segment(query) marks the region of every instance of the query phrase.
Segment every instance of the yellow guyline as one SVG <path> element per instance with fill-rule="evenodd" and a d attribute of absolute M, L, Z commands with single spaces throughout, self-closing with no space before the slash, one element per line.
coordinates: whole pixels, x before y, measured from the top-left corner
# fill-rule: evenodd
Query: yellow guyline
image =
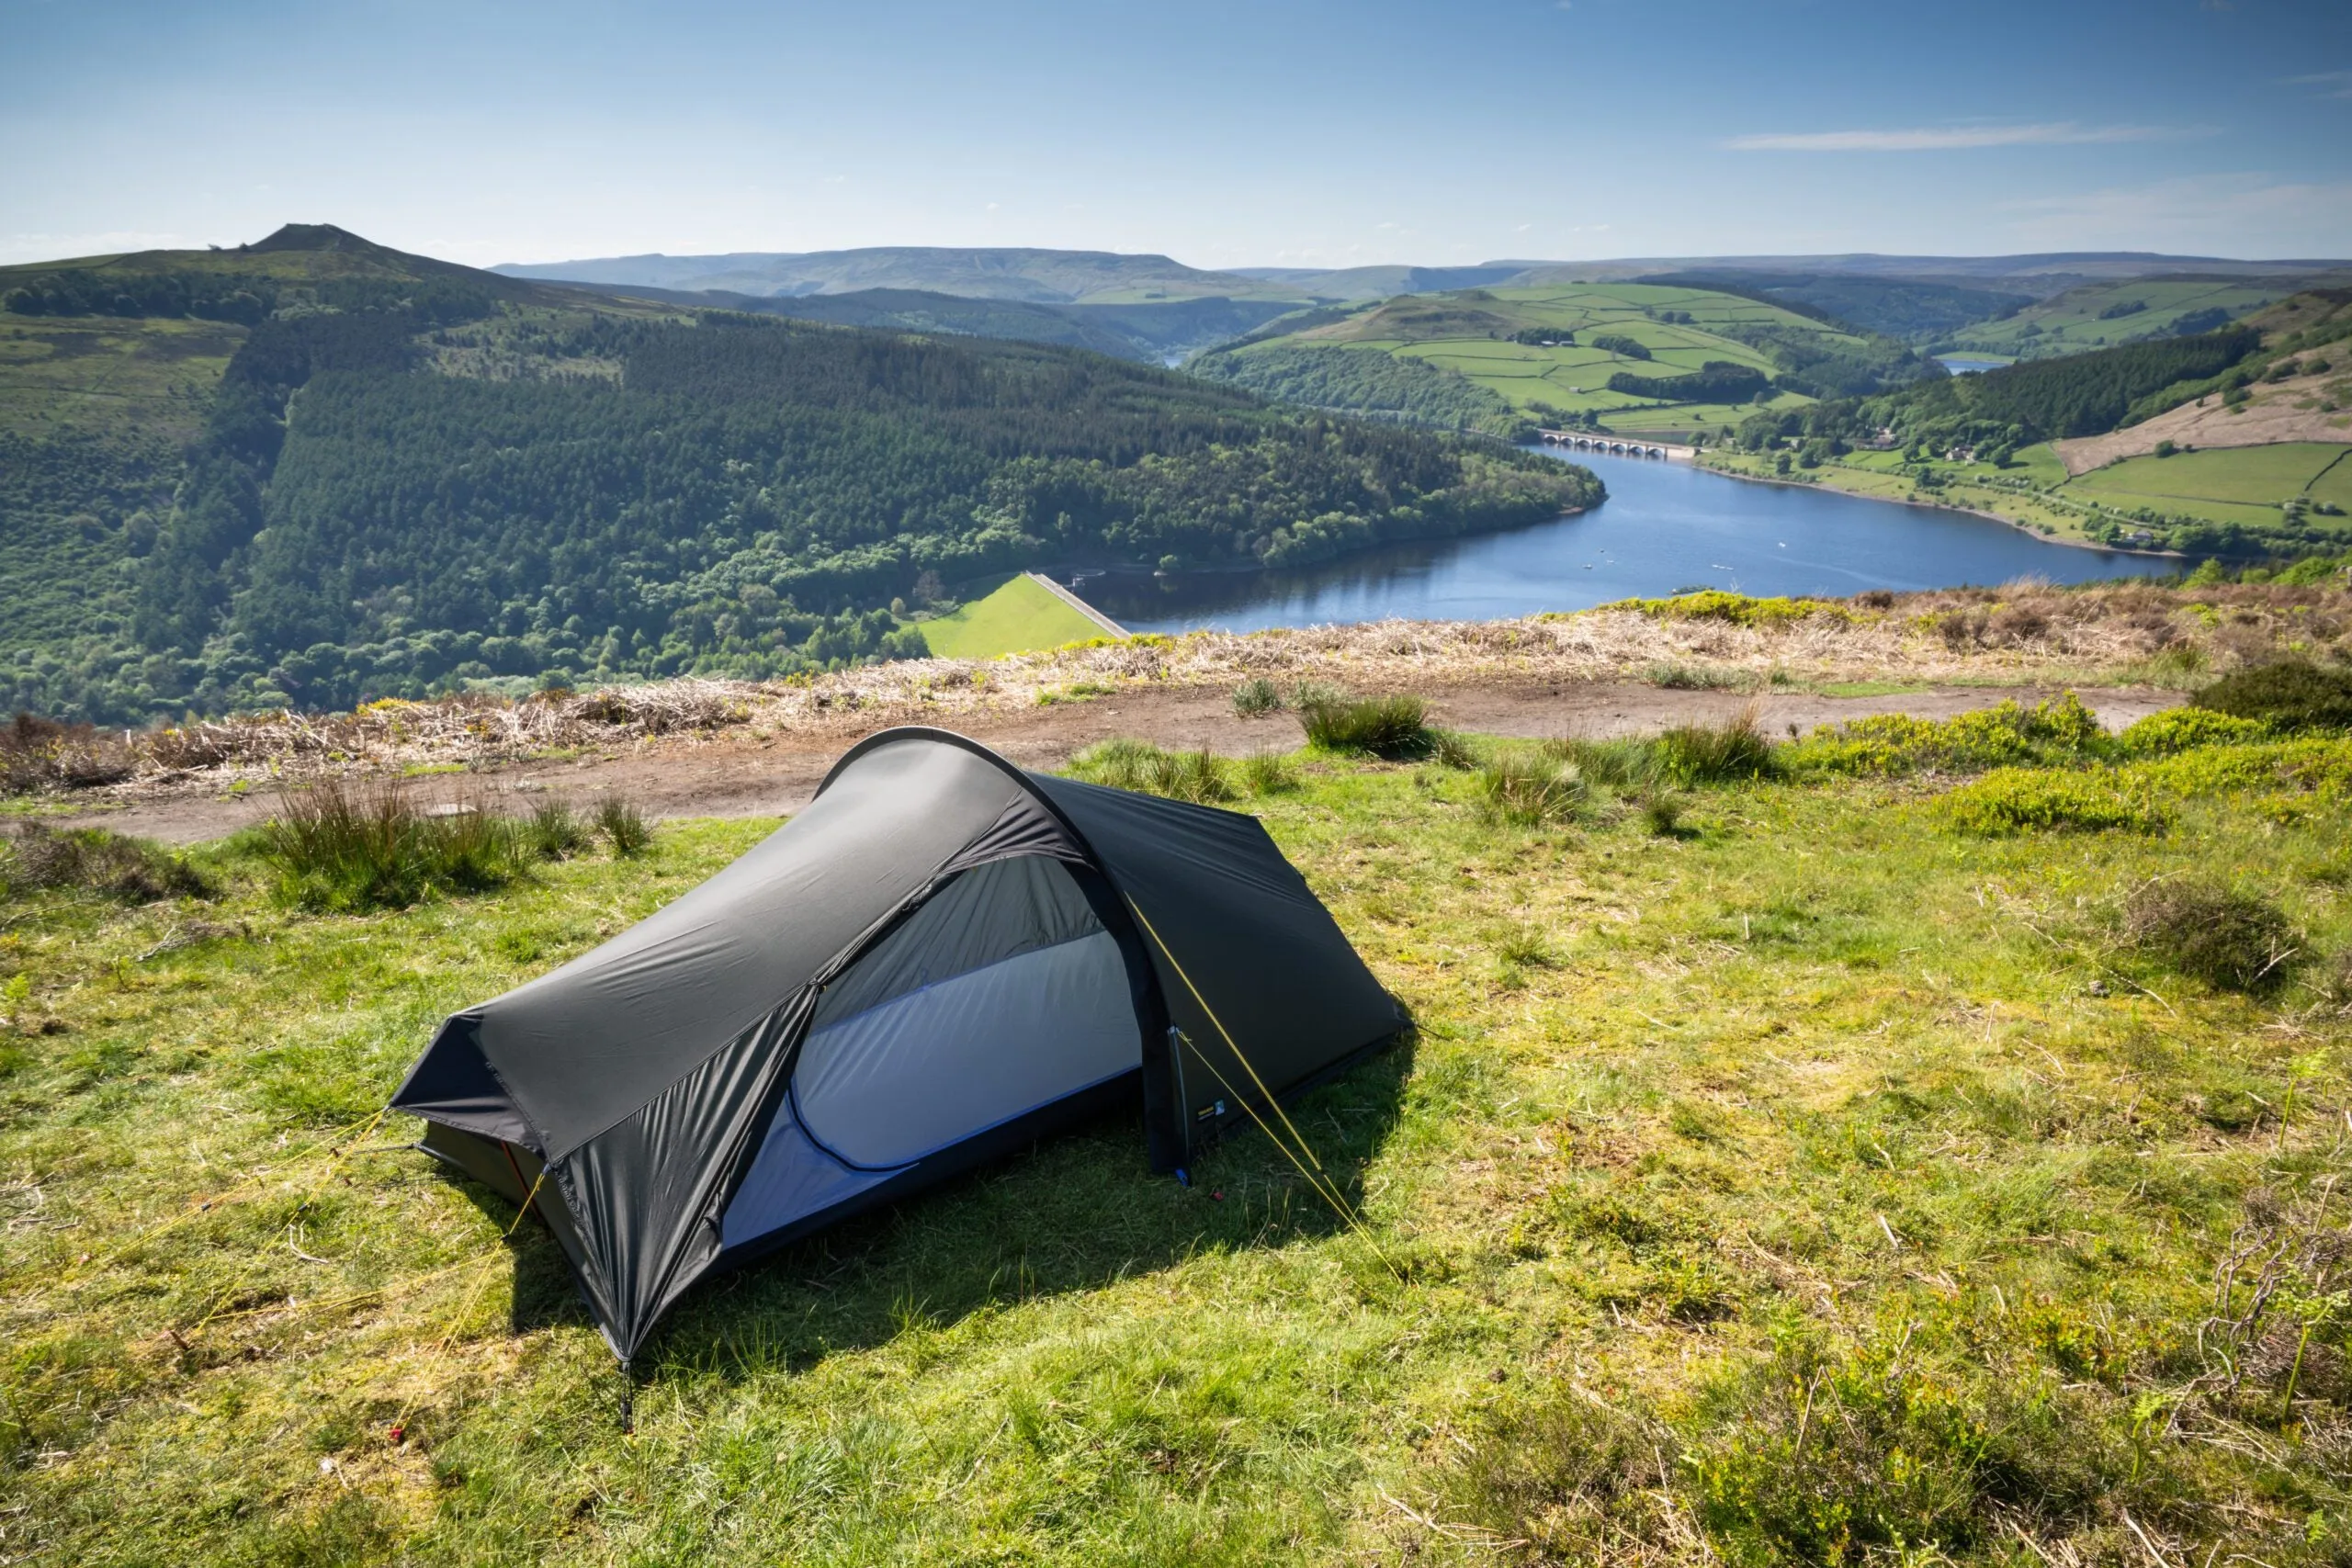
<path fill-rule="evenodd" d="M 1226 1026 L 1131 895 L 1121 893 L 1132 912 L 1250 1078 L 1305 1156 L 1305 1162 L 1260 1114 L 1249 1097 L 1237 1090 L 1205 1053 L 1195 1052 L 1195 1055 L 1305 1179 L 1363 1241 L 1402 1283 L 1405 1276 L 1379 1246 L 1365 1224 L 1331 1181 L 1303 1134 L 1299 1131 Z"/>

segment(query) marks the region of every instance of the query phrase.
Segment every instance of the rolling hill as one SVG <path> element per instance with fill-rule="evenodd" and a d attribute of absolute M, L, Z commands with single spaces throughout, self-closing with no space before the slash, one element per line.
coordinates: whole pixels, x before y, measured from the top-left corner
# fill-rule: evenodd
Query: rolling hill
<path fill-rule="evenodd" d="M 1166 365 L 1251 331 L 1295 308 L 1290 301 L 1208 298 L 1134 304 L 1059 304 L 957 296 L 913 289 L 868 289 L 835 294 L 755 296 L 717 290 L 697 292 L 631 285 L 622 292 L 695 309 L 728 309 L 872 329 L 987 337 L 1082 348 L 1143 363 Z M 552 286 L 611 293 L 603 286 L 561 284 Z"/>
<path fill-rule="evenodd" d="M 1976 352 L 2019 359 L 2057 357 L 2153 339 L 2209 332 L 2256 312 L 2310 283 L 2310 278 L 2253 279 L 2209 275 L 2159 276 L 2084 284 L 2030 305 L 2006 317 L 1943 330 L 1934 340 L 1939 351 Z"/>
<path fill-rule="evenodd" d="M 707 672 L 768 677 L 922 650 L 921 635 L 888 605 L 934 599 L 958 581 L 1055 561 L 1162 565 L 1306 562 L 1363 545 L 1531 522 L 1599 499 L 1591 475 L 1490 446 L 1272 407 L 1244 391 L 1067 347 L 867 330 L 707 310 L 475 272 L 309 226 L 233 251 L 99 258 L 0 272 L 0 704 L 119 723 L 224 707 L 326 706 L 457 688 Z"/>
<path fill-rule="evenodd" d="M 1701 288 L 1634 283 L 1565 283 L 1400 297 L 1365 307 L 1316 310 L 1276 321 L 1250 338 L 1193 361 L 1193 373 L 1281 398 L 1416 423 L 1510 434 L 1534 423 L 1606 422 L 1607 428 L 1630 432 L 1685 432 L 1736 423 L 1762 400 L 1798 405 L 1812 398 L 1942 374 L 1903 347 L 1755 298 Z"/>
<path fill-rule="evenodd" d="M 536 264 L 508 264 L 491 269 L 503 276 L 622 287 L 651 287 L 687 291 L 718 290 L 745 295 L 807 295 L 879 289 L 904 289 L 976 298 L 1064 304 L 1124 304 L 1209 298 L 1279 299 L 1304 302 L 1305 293 L 1277 282 L 1188 267 L 1161 255 L 1011 248 L 876 247 L 815 253 L 741 253 L 705 256 L 647 255 Z"/>

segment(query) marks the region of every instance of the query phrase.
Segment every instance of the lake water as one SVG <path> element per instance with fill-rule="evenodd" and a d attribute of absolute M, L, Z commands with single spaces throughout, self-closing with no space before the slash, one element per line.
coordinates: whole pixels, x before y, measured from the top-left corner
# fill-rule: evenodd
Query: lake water
<path fill-rule="evenodd" d="M 1602 477 L 1611 496 L 1587 513 L 1474 538 L 1386 547 L 1306 569 L 1229 574 L 1110 574 L 1080 583 L 1080 595 L 1132 630 L 1166 632 L 1206 628 L 1237 631 L 1388 618 L 1487 620 L 1584 608 L 1618 599 L 1663 596 L 1696 585 L 1764 595 L 1847 595 L 1876 587 L 1900 591 L 1997 583 L 2031 574 L 2060 583 L 2173 572 L 2171 561 L 2051 544 L 1994 521 L 1817 490 L 1733 479 L 1677 462 L 1575 454 Z"/>
<path fill-rule="evenodd" d="M 2008 362 L 2004 360 L 1959 355 L 1939 356 L 1940 363 L 1954 374 L 1973 374 L 2004 367 Z"/>

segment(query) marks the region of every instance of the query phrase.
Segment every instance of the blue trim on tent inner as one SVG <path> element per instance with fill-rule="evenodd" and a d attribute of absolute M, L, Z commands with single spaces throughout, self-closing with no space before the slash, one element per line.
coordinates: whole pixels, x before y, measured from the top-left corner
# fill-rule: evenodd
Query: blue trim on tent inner
<path fill-rule="evenodd" d="M 797 1097 L 797 1079 L 787 1087 L 786 1099 L 797 1127 L 809 1143 L 845 1169 L 868 1175 L 902 1172 L 941 1152 L 1036 1111 L 1139 1070 L 1140 1065 L 1125 1067 L 1062 1091 L 1019 1111 L 977 1127 L 896 1165 L 868 1166 L 853 1161 L 827 1144 L 815 1131 L 801 1110 Z"/>

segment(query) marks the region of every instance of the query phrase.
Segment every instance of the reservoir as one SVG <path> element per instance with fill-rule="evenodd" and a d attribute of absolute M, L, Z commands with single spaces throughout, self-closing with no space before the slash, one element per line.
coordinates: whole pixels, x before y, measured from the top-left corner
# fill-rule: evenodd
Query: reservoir
<path fill-rule="evenodd" d="M 1132 630 L 1167 632 L 1208 628 L 1234 631 L 1389 618 L 1484 620 L 1580 609 L 1628 597 L 1657 597 L 1701 586 L 1759 595 L 1848 595 L 1875 587 L 1901 591 L 1997 583 L 2030 575 L 2062 583 L 2129 576 L 2173 576 L 2172 560 L 2056 545 L 1992 520 L 1804 487 L 1730 479 L 1683 463 L 1577 453 L 1607 484 L 1610 498 L 1591 512 L 1478 537 L 1384 547 L 1308 568 L 1241 573 L 1196 573 L 1158 578 L 1137 573 L 1088 577 L 1078 589 L 1084 598 Z"/>

